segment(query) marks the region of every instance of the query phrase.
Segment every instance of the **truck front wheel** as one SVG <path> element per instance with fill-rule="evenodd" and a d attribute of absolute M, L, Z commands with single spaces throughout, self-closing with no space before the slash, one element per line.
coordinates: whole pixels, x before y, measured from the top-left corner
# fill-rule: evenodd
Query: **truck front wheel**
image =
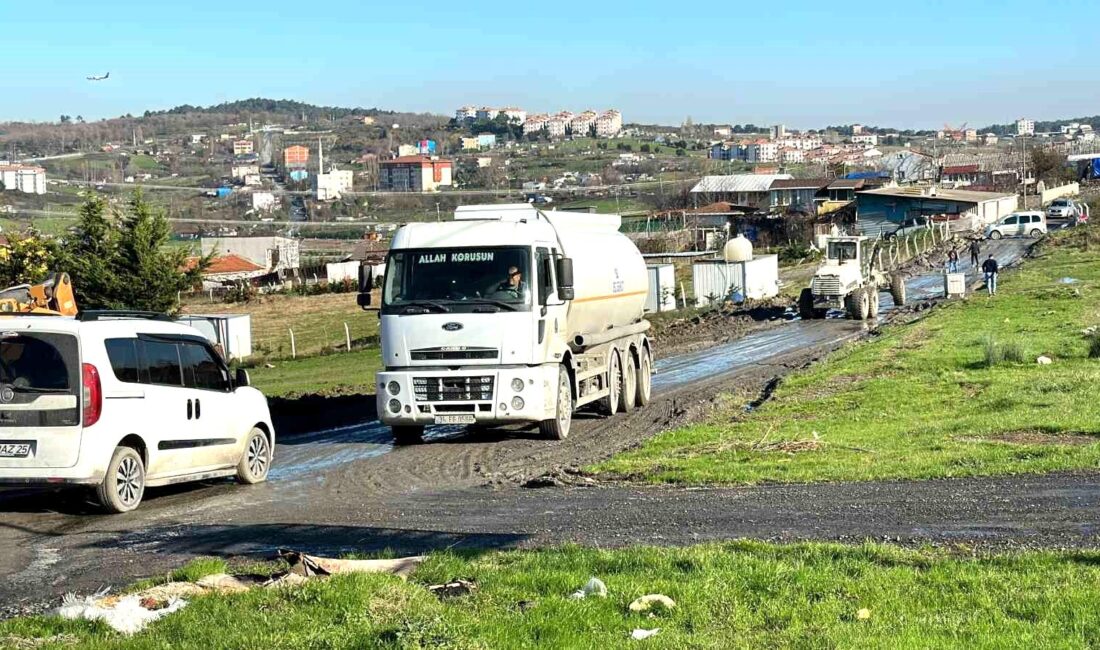
<path fill-rule="evenodd" d="M 407 425 L 403 426 L 393 426 L 392 431 L 396 445 L 413 445 L 423 442 L 423 437 L 424 427 L 415 425 Z"/>
<path fill-rule="evenodd" d="M 571 417 L 573 409 L 572 393 L 569 375 L 564 366 L 559 366 L 557 393 L 555 401 L 555 419 L 540 421 L 539 426 L 540 433 L 545 437 L 556 440 L 562 440 L 568 437 L 571 424 Z"/>

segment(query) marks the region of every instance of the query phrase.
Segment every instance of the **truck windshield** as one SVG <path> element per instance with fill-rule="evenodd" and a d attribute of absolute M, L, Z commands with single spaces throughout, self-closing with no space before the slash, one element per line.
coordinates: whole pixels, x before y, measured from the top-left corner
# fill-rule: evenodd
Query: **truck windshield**
<path fill-rule="evenodd" d="M 841 262 L 851 260 L 855 260 L 857 256 L 857 243 L 851 241 L 845 242 L 830 242 L 828 245 L 828 252 L 827 257 Z"/>
<path fill-rule="evenodd" d="M 383 295 L 383 305 L 398 306 L 420 302 L 438 303 L 475 302 L 482 300 L 528 305 L 530 298 L 529 249 L 516 248 L 447 248 L 392 251 L 389 257 Z"/>

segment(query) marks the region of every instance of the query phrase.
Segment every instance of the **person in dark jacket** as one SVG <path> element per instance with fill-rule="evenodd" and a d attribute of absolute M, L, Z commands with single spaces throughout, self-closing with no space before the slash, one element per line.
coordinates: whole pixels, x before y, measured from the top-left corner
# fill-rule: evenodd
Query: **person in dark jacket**
<path fill-rule="evenodd" d="M 997 285 L 997 277 L 999 269 L 998 262 L 994 259 L 991 253 L 982 265 L 982 269 L 985 279 L 987 291 L 990 296 L 996 295 Z"/>
<path fill-rule="evenodd" d="M 978 239 L 972 239 L 969 249 L 970 253 L 972 266 L 977 267 L 980 261 L 980 257 L 981 247 Z"/>

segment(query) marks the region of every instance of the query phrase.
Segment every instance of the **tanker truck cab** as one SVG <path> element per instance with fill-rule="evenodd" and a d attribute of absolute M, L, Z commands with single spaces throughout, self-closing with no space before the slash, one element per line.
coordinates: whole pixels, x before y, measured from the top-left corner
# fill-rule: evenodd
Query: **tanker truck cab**
<path fill-rule="evenodd" d="M 546 436 L 559 439 L 568 435 L 573 409 L 602 399 L 609 413 L 648 401 L 652 354 L 641 312 L 648 287 L 643 259 L 629 239 L 618 232 L 618 216 L 542 211 L 528 204 L 459 207 L 452 222 L 408 224 L 396 232 L 387 260 L 380 309 L 383 370 L 377 374 L 377 408 L 382 422 L 392 427 L 397 443 L 420 442 L 426 425 L 490 425 L 537 423 Z M 361 280 L 360 304 L 369 303 L 369 279 Z"/>

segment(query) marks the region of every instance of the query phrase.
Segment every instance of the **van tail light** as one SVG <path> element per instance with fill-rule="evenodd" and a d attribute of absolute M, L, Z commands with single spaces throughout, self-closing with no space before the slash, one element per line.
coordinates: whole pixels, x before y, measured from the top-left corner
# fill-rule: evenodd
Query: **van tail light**
<path fill-rule="evenodd" d="M 94 365 L 85 363 L 82 367 L 83 401 L 83 427 L 93 426 L 101 417 L 103 398 L 99 372 Z"/>

